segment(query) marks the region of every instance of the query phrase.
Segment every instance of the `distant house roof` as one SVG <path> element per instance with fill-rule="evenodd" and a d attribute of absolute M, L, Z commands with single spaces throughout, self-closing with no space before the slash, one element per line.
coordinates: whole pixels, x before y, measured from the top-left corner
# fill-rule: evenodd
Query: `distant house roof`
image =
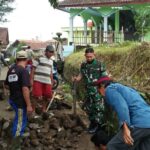
<path fill-rule="evenodd" d="M 137 4 L 149 2 L 150 4 L 150 0 L 62 0 L 64 1 L 60 1 L 59 4 L 59 8 L 70 7 L 98 7 L 108 5 L 115 5 L 130 4 Z"/>
<path fill-rule="evenodd" d="M 3 46 L 5 46 L 9 44 L 9 39 L 8 28 L 6 28 L 0 27 L 0 41 L 1 41 Z"/>
<path fill-rule="evenodd" d="M 19 44 L 20 43 L 24 43 L 28 46 L 30 46 L 32 50 L 35 50 L 47 48 L 45 47 L 50 44 L 55 45 L 56 45 L 57 41 L 55 40 L 42 41 L 38 40 L 16 40 L 13 44 L 14 46 Z"/>

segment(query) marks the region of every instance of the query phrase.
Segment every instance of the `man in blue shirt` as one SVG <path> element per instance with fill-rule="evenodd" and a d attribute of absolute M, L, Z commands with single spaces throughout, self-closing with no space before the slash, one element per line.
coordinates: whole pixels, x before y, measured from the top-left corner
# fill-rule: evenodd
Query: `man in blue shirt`
<path fill-rule="evenodd" d="M 100 93 L 104 96 L 107 103 L 114 109 L 117 114 L 119 122 L 120 129 L 119 131 L 111 140 L 107 145 L 107 150 L 150 150 L 150 107 L 135 89 L 132 88 L 121 84 L 119 83 L 112 82 L 110 78 L 108 77 L 101 77 L 97 82 L 98 85 L 100 85 Z"/>

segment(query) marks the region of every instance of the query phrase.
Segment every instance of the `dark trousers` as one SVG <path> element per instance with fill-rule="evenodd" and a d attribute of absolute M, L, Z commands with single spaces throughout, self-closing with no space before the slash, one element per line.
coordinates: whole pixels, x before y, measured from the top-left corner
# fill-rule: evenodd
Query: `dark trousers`
<path fill-rule="evenodd" d="M 131 135 L 134 140 L 134 145 L 132 146 L 130 146 L 124 143 L 123 137 L 123 133 L 122 130 L 118 131 L 120 132 L 116 134 L 107 145 L 107 150 L 150 150 L 150 128 L 145 128 L 147 129 L 141 128 L 132 128 L 131 131 Z"/>

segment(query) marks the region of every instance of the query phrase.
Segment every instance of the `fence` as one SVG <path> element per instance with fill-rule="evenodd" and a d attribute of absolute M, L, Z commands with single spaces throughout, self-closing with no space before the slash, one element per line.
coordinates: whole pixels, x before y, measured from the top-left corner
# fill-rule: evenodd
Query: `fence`
<path fill-rule="evenodd" d="M 75 45 L 80 45 L 95 44 L 109 43 L 108 44 L 119 42 L 122 42 L 126 40 L 136 40 L 139 38 L 135 36 L 134 33 L 130 32 L 124 32 L 126 33 L 120 32 L 111 31 L 107 32 L 97 32 L 93 31 L 86 37 L 85 38 L 84 34 L 79 36 L 74 36 L 73 38 Z"/>

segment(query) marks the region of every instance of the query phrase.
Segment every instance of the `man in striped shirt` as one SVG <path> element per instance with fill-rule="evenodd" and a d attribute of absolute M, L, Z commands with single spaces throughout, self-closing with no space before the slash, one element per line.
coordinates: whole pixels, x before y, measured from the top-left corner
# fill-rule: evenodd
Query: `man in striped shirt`
<path fill-rule="evenodd" d="M 32 90 L 33 97 L 35 98 L 34 104 L 34 110 L 36 105 L 40 106 L 43 112 L 47 111 L 46 110 L 46 107 L 48 103 L 51 99 L 52 95 L 53 75 L 52 74 L 53 66 L 53 62 L 51 58 L 51 55 L 52 57 L 54 53 L 54 49 L 53 46 L 49 45 L 46 48 L 45 52 L 45 56 L 43 56 L 34 61 L 33 62 L 33 67 L 31 73 L 31 78 Z"/>

